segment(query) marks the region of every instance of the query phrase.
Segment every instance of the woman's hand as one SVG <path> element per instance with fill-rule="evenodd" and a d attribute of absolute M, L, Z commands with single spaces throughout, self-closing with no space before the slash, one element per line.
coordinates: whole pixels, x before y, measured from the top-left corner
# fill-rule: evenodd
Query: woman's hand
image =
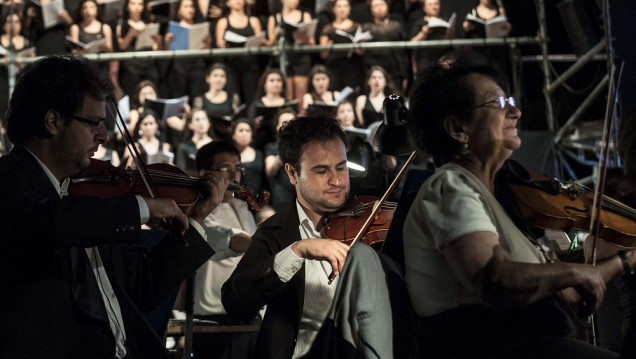
<path fill-rule="evenodd" d="M 212 38 L 210 34 L 207 34 L 203 40 L 202 39 L 203 45 L 203 47 L 206 49 L 211 49 L 212 47 Z"/>
<path fill-rule="evenodd" d="M 475 27 L 473 23 L 469 21 L 464 21 L 462 25 L 465 32 L 469 32 L 473 31 Z"/>
<path fill-rule="evenodd" d="M 68 25 L 72 25 L 74 21 L 73 20 L 66 9 L 62 9 L 58 14 L 58 17 L 62 20 Z"/>
<path fill-rule="evenodd" d="M 132 33 L 132 36 L 136 37 L 144 30 L 146 26 L 145 23 L 141 22 L 137 23 L 129 20 L 128 23 L 130 27 L 129 32 L 127 33 Z"/>
<path fill-rule="evenodd" d="M 167 32 L 164 37 L 164 40 L 166 44 L 169 44 L 175 40 L 175 37 L 173 33 Z"/>
<path fill-rule="evenodd" d="M 212 19 L 214 19 L 218 18 L 222 16 L 223 12 L 221 8 L 215 5 L 211 5 L 209 10 L 208 17 Z"/>

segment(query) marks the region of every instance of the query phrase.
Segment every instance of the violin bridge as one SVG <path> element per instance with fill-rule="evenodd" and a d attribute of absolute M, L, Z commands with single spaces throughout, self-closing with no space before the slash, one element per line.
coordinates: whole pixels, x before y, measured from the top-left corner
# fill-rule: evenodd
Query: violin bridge
<path fill-rule="evenodd" d="M 570 200 L 575 200 L 581 193 L 581 188 L 579 184 L 573 181 L 570 180 L 566 182 L 565 183 L 561 182 L 561 190 L 567 195 Z"/>

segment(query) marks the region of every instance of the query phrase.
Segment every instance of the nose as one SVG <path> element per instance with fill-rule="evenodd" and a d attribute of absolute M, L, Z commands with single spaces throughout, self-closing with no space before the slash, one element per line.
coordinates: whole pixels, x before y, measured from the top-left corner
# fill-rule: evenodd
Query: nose
<path fill-rule="evenodd" d="M 506 108 L 508 116 L 515 118 L 517 118 L 521 117 L 522 112 L 521 111 L 519 108 L 508 103 L 506 103 Z"/>
<path fill-rule="evenodd" d="M 338 186 L 342 185 L 343 182 L 341 176 L 337 173 L 332 173 L 334 174 L 330 177 L 330 181 L 329 184 L 333 186 Z"/>
<path fill-rule="evenodd" d="M 107 129 L 104 127 L 102 127 L 98 129 L 98 130 L 95 137 L 96 137 L 97 142 L 101 143 L 99 144 L 104 144 L 108 142 L 109 138 L 109 135 Z"/>

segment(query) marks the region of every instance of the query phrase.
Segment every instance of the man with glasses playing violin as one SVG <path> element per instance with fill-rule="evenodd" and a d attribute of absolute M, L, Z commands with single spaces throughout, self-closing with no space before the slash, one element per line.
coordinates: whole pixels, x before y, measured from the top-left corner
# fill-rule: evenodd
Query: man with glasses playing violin
<path fill-rule="evenodd" d="M 165 346 L 139 311 L 150 312 L 174 296 L 182 280 L 214 253 L 205 241 L 201 222 L 220 201 L 229 182 L 219 174 L 211 174 L 207 183 L 211 196 L 197 203 L 189 218 L 182 213 L 173 200 L 126 195 L 103 199 L 91 196 L 74 196 L 68 179 L 89 167 L 91 158 L 97 149 L 109 140 L 105 127 L 106 101 L 112 97 L 112 86 L 96 65 L 81 57 L 59 56 L 39 60 L 20 79 L 12 96 L 6 121 L 7 135 L 15 145 L 11 153 L 0 160 L 0 316 L 3 321 L 0 337 L 1 357 L 48 358 L 167 358 Z M 174 231 L 141 231 L 141 224 L 158 222 L 169 219 Z"/>
<path fill-rule="evenodd" d="M 208 242 L 216 253 L 197 270 L 194 294 L 194 313 L 196 318 L 215 321 L 221 324 L 244 324 L 234 322 L 229 319 L 221 302 L 221 286 L 229 277 L 251 243 L 251 238 L 257 229 L 254 217 L 245 201 L 235 198 L 232 191 L 226 191 L 222 201 L 207 217 L 204 222 Z M 222 174 L 229 181 L 239 184 L 245 172 L 240 160 L 240 153 L 233 143 L 221 140 L 206 144 L 197 151 L 196 160 L 199 176 L 206 176 L 210 172 Z M 251 334 L 211 334 L 194 335 L 193 344 L 194 357 L 209 358 L 229 358 L 231 353 L 236 354 L 231 358 L 247 358 L 251 348 L 249 344 Z M 245 356 L 238 355 L 241 351 Z"/>

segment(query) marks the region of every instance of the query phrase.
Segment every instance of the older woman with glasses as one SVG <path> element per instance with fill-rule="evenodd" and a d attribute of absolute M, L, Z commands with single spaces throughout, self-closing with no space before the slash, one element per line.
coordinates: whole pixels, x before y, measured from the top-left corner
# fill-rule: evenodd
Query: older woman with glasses
<path fill-rule="evenodd" d="M 623 272 L 621 261 L 616 255 L 594 265 L 556 262 L 523 231 L 529 228 L 505 203 L 510 199 L 500 181 L 509 158 L 521 145 L 517 127 L 521 114 L 513 99 L 503 92 L 494 68 L 470 58 L 461 58 L 450 64 L 437 65 L 425 71 L 418 79 L 410 98 L 410 123 L 421 147 L 433 156 L 439 168 L 422 186 L 409 211 L 403 226 L 406 280 L 410 297 L 419 318 L 423 352 L 430 358 L 615 358 L 619 356 L 577 339 L 571 317 L 556 300 L 572 307 L 573 313 L 590 314 L 602 300 L 606 281 Z M 636 265 L 636 255 L 630 250 L 626 255 L 629 267 Z"/>

